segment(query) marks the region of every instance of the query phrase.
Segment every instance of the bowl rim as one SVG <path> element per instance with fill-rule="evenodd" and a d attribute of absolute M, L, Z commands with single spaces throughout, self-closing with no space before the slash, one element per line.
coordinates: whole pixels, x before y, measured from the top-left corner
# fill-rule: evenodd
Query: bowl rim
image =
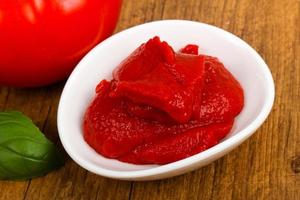
<path fill-rule="evenodd" d="M 271 110 L 275 99 L 275 90 L 274 81 L 270 70 L 265 62 L 257 52 L 252 47 L 239 37 L 227 31 L 212 25 L 196 21 L 172 19 L 173 20 L 158 20 L 134 26 L 117 33 L 108 38 L 97 45 L 84 56 L 74 69 L 65 84 L 60 99 L 57 114 L 57 124 L 59 136 L 62 144 L 64 148 L 71 158 L 78 164 L 89 171 L 102 176 L 118 179 L 134 179 L 151 177 L 155 175 L 160 175 L 182 169 L 208 159 L 212 156 L 221 154 L 225 150 L 229 150 L 236 145 L 238 145 L 253 134 L 263 123 L 265 121 Z M 133 171 L 123 171 L 106 169 L 89 163 L 73 152 L 68 141 L 64 140 L 63 125 L 61 122 L 61 114 L 63 110 L 63 106 L 65 103 L 66 93 L 69 89 L 70 85 L 76 75 L 81 69 L 82 64 L 86 62 L 90 55 L 94 54 L 95 49 L 104 44 L 108 44 L 121 34 L 136 31 L 136 29 L 141 29 L 146 26 L 161 23 L 166 24 L 179 23 L 194 24 L 202 26 L 209 29 L 213 29 L 216 31 L 220 31 L 227 36 L 235 40 L 255 57 L 258 64 L 263 70 L 263 76 L 266 80 L 267 85 L 266 86 L 267 94 L 262 108 L 256 118 L 252 121 L 242 130 L 231 137 L 204 151 L 184 159 L 178 161 L 148 169 L 144 169 Z"/>

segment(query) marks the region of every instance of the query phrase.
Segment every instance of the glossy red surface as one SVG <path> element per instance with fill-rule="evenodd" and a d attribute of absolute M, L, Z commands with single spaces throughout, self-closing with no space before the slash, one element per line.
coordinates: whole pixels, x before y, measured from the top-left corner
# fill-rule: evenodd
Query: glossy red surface
<path fill-rule="evenodd" d="M 40 86 L 52 83 L 66 78 L 85 53 L 112 33 L 117 21 L 121 5 L 121 0 L 26 0 L 22 1 L 0 0 L 0 84 L 23 87 Z"/>
<path fill-rule="evenodd" d="M 138 164 L 146 164 L 151 163 L 164 164 L 176 161 L 191 156 L 215 145 L 228 134 L 233 124 L 235 116 L 239 114 L 243 106 L 243 91 L 239 84 L 217 58 L 203 55 L 197 55 L 199 48 L 195 45 L 188 45 L 176 54 L 165 42 L 160 42 L 159 38 L 155 37 L 142 45 L 118 66 L 113 74 L 114 79 L 110 81 L 102 80 L 96 88 L 97 95 L 86 112 L 84 120 L 84 136 L 86 141 L 98 152 L 106 157 L 118 159 L 122 161 Z"/>
<path fill-rule="evenodd" d="M 149 105 L 166 112 L 176 121 L 180 123 L 188 122 L 192 118 L 199 119 L 201 96 L 201 89 L 203 88 L 204 72 L 204 57 L 195 55 L 177 53 L 176 55 L 170 46 L 169 46 L 164 42 L 160 42 L 159 38 L 155 37 L 135 51 L 126 62 L 121 64 L 114 73 L 115 80 L 113 91 L 111 92 L 111 96 L 116 97 L 125 97 L 140 105 Z"/>

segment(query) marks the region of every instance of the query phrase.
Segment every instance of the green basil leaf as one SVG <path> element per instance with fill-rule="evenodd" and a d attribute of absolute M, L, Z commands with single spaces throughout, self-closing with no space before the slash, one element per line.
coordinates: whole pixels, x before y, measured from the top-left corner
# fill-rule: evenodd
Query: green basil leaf
<path fill-rule="evenodd" d="M 62 166 L 64 163 L 63 157 L 56 148 L 54 144 L 47 139 L 28 117 L 19 112 L 11 111 L 9 112 L 0 112 L 0 179 L 8 179 L 12 180 L 19 179 L 28 179 L 44 175 L 49 172 Z"/>

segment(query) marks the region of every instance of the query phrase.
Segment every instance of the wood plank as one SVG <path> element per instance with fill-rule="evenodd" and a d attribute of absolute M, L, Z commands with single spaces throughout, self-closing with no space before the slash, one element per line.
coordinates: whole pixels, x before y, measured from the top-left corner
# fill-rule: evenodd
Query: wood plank
<path fill-rule="evenodd" d="M 5 92 L 8 94 L 2 95 L 0 99 L 1 104 L 1 110 L 17 110 L 22 112 L 32 118 L 35 124 L 36 124 L 42 129 L 44 123 L 46 118 L 46 114 L 48 113 L 49 105 L 49 101 L 47 97 L 46 99 L 47 90 L 43 89 L 13 89 L 4 88 L 0 90 Z M 0 181 L 0 199 L 23 199 L 25 195 L 30 184 L 30 181 L 16 181 L 18 182 L 10 181 Z"/>

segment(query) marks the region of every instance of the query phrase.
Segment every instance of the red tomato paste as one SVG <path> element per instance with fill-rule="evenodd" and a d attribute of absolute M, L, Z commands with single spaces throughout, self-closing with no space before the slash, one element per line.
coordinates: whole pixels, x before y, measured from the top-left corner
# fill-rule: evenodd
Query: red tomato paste
<path fill-rule="evenodd" d="M 198 54 L 198 46 L 190 44 L 176 53 L 166 42 L 161 42 L 157 36 L 139 47 L 120 64 L 113 73 L 113 81 L 102 80 L 96 88 L 96 97 L 88 108 L 84 118 L 84 137 L 88 144 L 103 156 L 134 164 L 164 164 L 176 161 L 194 155 L 215 145 L 228 134 L 232 127 L 235 117 L 240 113 L 244 102 L 243 91 L 240 85 L 232 75 L 217 58 L 209 56 Z"/>

